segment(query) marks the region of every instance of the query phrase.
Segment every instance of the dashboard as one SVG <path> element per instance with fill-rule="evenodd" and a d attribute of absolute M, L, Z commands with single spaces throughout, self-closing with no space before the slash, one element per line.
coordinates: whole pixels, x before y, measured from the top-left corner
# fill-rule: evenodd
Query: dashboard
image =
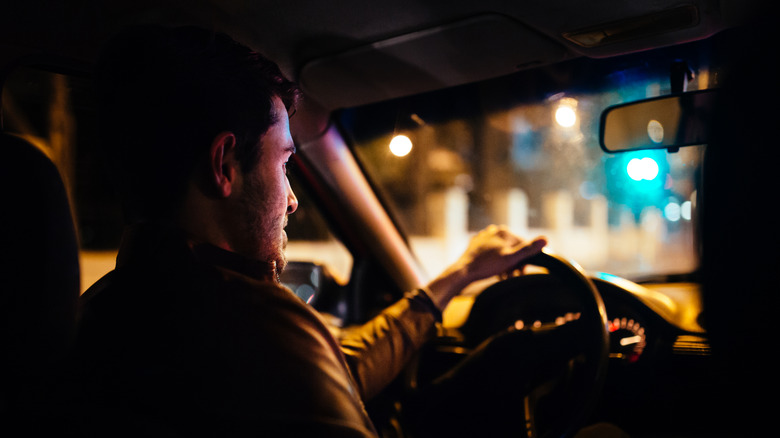
<path fill-rule="evenodd" d="M 590 277 L 602 297 L 607 316 L 607 329 L 610 341 L 607 374 L 600 402 L 593 415 L 595 419 L 617 424 L 632 436 L 658 436 L 673 431 L 701 431 L 701 419 L 706 417 L 718 392 L 712 383 L 719 373 L 713 365 L 707 334 L 702 322 L 703 311 L 700 285 L 692 282 L 672 282 L 639 284 L 610 274 L 590 273 Z M 561 325 L 580 317 L 580 304 L 563 285 L 547 274 L 533 274 L 518 283 L 518 290 L 506 295 L 502 303 L 491 312 L 490 331 L 509 324 L 522 328 L 553 324 Z M 455 363 L 458 356 L 469 353 L 466 329 L 469 324 L 469 314 L 482 288 L 487 289 L 491 285 L 482 285 L 456 299 L 446 311 L 438 349 L 443 358 L 448 352 L 451 363 Z"/>
<path fill-rule="evenodd" d="M 703 312 L 700 285 L 692 282 L 639 284 L 607 273 L 591 273 L 590 277 L 603 299 L 607 315 L 607 327 L 611 341 L 610 358 L 637 363 L 646 351 L 653 352 L 660 344 L 668 346 L 673 354 L 706 356 L 711 353 L 702 321 Z M 575 299 L 565 290 L 565 286 L 543 273 L 528 276 L 494 314 L 495 325 L 514 325 L 518 328 L 539 326 L 546 323 L 562 323 L 579 317 L 580 309 Z M 443 314 L 444 335 L 458 337 L 457 331 L 465 325 L 475 301 L 482 291 L 496 283 L 492 281 L 478 285 L 455 298 Z"/>
<path fill-rule="evenodd" d="M 700 284 L 688 282 L 674 283 L 651 283 L 642 285 L 608 274 L 598 273 L 591 277 L 603 298 L 607 312 L 611 344 L 610 353 L 612 358 L 624 360 L 634 363 L 639 361 L 646 349 L 653 347 L 651 353 L 658 354 L 662 352 L 677 355 L 707 356 L 711 353 L 705 330 L 702 323 L 703 313 Z"/>

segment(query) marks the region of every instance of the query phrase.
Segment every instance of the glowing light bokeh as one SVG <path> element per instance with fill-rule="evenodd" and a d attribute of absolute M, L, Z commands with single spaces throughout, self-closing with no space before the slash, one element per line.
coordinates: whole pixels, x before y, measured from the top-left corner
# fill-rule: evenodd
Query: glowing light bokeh
<path fill-rule="evenodd" d="M 686 220 L 691 220 L 692 218 L 692 205 L 691 201 L 686 201 L 681 204 L 681 217 Z"/>
<path fill-rule="evenodd" d="M 394 136 L 389 145 L 390 150 L 392 154 L 398 157 L 403 157 L 409 154 L 413 147 L 412 141 L 407 136 L 403 135 Z"/>
<path fill-rule="evenodd" d="M 646 180 L 651 181 L 657 177 L 659 172 L 659 167 L 656 161 L 651 158 L 647 157 L 642 159 L 637 158 L 631 159 L 627 165 L 626 170 L 630 178 L 636 181 Z"/>
<path fill-rule="evenodd" d="M 557 109 L 555 113 L 555 119 L 558 124 L 563 127 L 569 128 L 575 125 L 577 119 L 576 112 L 573 106 L 566 104 L 561 104 Z"/>
<path fill-rule="evenodd" d="M 647 128 L 648 135 L 651 141 L 657 144 L 662 143 L 664 136 L 664 129 L 662 124 L 656 120 L 649 120 Z"/>
<path fill-rule="evenodd" d="M 665 206 L 664 211 L 664 215 L 669 221 L 676 222 L 681 219 L 681 205 L 675 202 L 670 202 Z"/>

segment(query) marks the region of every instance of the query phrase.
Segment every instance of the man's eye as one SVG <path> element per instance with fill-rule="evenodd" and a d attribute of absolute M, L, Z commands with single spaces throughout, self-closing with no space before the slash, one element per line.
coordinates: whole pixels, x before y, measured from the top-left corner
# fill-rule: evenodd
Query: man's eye
<path fill-rule="evenodd" d="M 293 161 L 288 161 L 283 164 L 283 166 L 285 174 L 288 174 L 289 170 L 294 167 Z"/>

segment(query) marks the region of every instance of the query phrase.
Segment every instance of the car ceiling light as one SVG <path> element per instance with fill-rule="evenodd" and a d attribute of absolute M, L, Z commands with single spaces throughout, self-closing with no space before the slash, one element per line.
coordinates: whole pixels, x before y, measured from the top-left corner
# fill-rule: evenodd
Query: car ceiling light
<path fill-rule="evenodd" d="M 696 26 L 700 20 L 697 8 L 691 4 L 624 20 L 620 20 L 570 32 L 563 33 L 562 36 L 568 40 L 582 47 L 589 48 L 630 40 L 664 34 L 674 31 Z"/>

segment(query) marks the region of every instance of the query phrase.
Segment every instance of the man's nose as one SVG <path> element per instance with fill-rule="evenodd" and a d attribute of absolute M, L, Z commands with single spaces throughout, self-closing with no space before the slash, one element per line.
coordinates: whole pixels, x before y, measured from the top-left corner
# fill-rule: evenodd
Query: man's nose
<path fill-rule="evenodd" d="M 290 186 L 289 181 L 287 183 L 287 214 L 293 214 L 297 209 L 299 204 L 298 200 Z"/>

